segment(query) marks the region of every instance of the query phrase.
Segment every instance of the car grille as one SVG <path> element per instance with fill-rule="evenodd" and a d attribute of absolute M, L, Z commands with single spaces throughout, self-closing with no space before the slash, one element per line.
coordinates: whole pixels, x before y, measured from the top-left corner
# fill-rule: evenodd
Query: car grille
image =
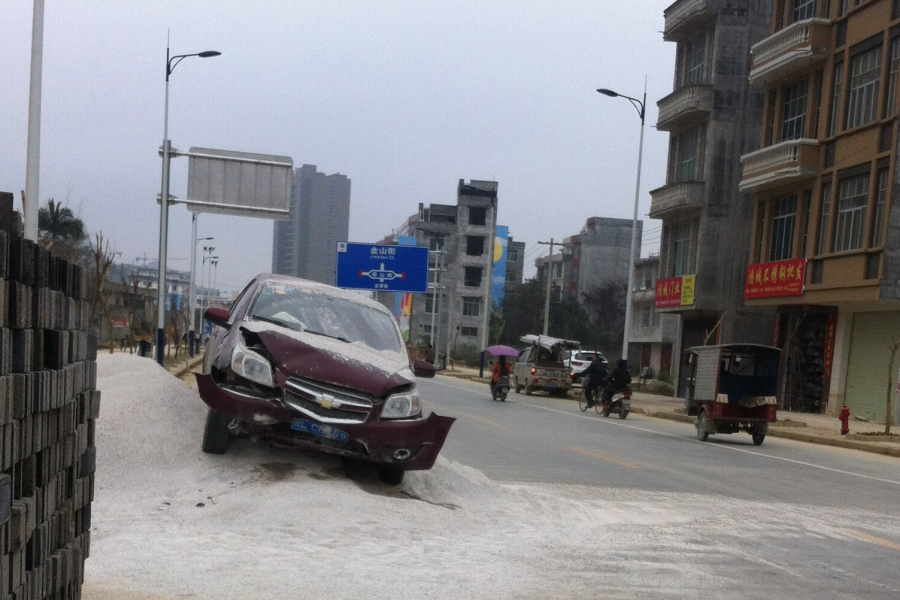
<path fill-rule="evenodd" d="M 366 421 L 374 405 L 373 397 L 362 393 L 308 379 L 291 377 L 286 381 L 283 400 L 286 406 L 296 411 L 312 417 L 323 423 L 345 424 L 362 423 Z"/>

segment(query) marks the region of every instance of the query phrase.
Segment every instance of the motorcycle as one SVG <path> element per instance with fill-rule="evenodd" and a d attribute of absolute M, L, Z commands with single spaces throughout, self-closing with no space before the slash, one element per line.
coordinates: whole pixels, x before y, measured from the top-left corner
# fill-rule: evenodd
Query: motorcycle
<path fill-rule="evenodd" d="M 491 388 L 492 400 L 497 401 L 505 401 L 510 388 L 509 377 L 504 375 L 500 377 L 497 381 L 491 383 Z"/>
<path fill-rule="evenodd" d="M 603 402 L 601 408 L 601 413 L 604 417 L 608 417 L 612 412 L 617 413 L 620 419 L 626 419 L 631 410 L 631 397 L 632 393 L 630 388 L 625 388 L 613 394 L 610 402 Z"/>

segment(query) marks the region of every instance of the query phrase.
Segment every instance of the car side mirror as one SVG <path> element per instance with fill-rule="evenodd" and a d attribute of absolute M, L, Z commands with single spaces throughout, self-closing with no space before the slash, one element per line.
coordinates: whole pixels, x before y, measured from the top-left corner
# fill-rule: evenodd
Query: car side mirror
<path fill-rule="evenodd" d="M 685 357 L 685 364 L 688 365 L 692 365 L 693 363 L 693 354 L 687 354 Z"/>
<path fill-rule="evenodd" d="M 416 359 L 413 364 L 413 369 L 414 373 L 417 377 L 428 378 L 435 378 L 435 366 L 421 359 Z"/>
<path fill-rule="evenodd" d="M 214 325 L 225 328 L 229 328 L 228 319 L 229 313 L 228 309 L 217 307 L 209 307 L 204 314 L 204 318 L 209 321 Z"/>

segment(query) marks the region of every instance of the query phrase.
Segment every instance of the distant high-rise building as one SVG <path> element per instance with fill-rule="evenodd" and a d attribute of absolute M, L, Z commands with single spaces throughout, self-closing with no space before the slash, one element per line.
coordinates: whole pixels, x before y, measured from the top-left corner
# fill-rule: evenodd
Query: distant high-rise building
<path fill-rule="evenodd" d="M 350 178 L 340 174 L 326 175 L 317 171 L 315 165 L 305 164 L 294 172 L 291 189 L 290 219 L 286 221 L 276 221 L 274 226 L 272 268 L 273 273 L 295 276 L 333 285 L 336 280 L 336 246 L 339 241 L 348 241 L 349 230 Z"/>

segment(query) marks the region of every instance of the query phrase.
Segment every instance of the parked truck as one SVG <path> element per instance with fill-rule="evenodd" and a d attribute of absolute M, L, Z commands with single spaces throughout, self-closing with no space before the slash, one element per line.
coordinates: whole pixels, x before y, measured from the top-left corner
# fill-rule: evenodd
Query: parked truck
<path fill-rule="evenodd" d="M 574 350 L 580 348 L 580 343 L 576 341 L 529 334 L 521 337 L 520 340 L 528 345 L 518 356 L 513 371 L 514 388 L 517 394 L 523 389 L 528 396 L 535 390 L 546 390 L 550 395 L 559 396 L 566 396 L 572 384 L 570 372 L 563 362 L 566 350 Z"/>

